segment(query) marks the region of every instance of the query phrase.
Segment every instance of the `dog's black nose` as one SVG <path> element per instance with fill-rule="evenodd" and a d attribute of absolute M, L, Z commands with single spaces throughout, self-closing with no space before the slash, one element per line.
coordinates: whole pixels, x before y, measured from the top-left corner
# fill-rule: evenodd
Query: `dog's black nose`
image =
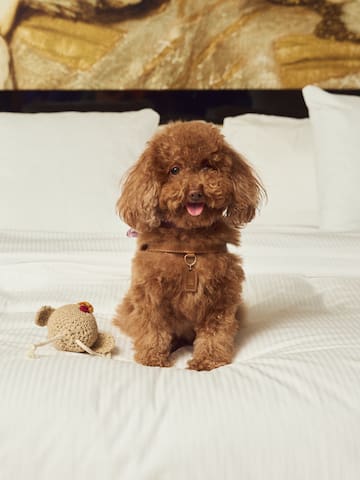
<path fill-rule="evenodd" d="M 195 191 L 190 191 L 188 197 L 191 202 L 199 202 L 203 200 L 204 196 L 202 192 L 198 190 L 193 190 Z"/>

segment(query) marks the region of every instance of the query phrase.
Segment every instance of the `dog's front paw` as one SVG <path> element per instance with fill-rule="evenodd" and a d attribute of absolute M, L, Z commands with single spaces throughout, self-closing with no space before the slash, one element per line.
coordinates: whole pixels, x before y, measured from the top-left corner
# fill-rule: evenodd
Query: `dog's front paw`
<path fill-rule="evenodd" d="M 134 357 L 137 362 L 143 365 L 148 366 L 168 367 L 171 366 L 171 363 L 168 356 L 161 353 L 156 352 L 152 350 L 153 351 L 145 351 L 137 352 Z"/>
<path fill-rule="evenodd" d="M 209 371 L 222 366 L 226 365 L 230 363 L 229 361 L 217 359 L 207 358 L 192 358 L 188 363 L 188 368 L 193 370 L 202 371 Z"/>

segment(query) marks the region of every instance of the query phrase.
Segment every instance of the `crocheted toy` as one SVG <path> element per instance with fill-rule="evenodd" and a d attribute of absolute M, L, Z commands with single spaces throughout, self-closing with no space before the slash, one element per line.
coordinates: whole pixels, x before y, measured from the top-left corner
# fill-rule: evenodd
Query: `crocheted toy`
<path fill-rule="evenodd" d="M 38 326 L 48 326 L 48 340 L 37 344 L 33 344 L 28 354 L 29 357 L 36 358 L 35 352 L 37 348 L 48 344 L 53 343 L 56 349 L 63 351 L 74 352 L 86 352 L 93 355 L 106 356 L 111 356 L 111 350 L 115 347 L 115 342 L 113 336 L 109 334 L 99 332 L 95 318 L 93 314 L 93 308 L 91 304 L 87 302 L 79 302 L 79 303 L 65 305 L 55 309 L 49 306 L 44 306 L 36 313 L 35 322 Z"/>

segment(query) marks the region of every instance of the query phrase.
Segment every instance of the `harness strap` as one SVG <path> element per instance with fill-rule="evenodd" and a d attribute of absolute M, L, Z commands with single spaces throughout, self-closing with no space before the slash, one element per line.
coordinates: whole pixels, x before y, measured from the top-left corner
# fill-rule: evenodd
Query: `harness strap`
<path fill-rule="evenodd" d="M 195 293 L 198 288 L 198 275 L 195 269 L 193 268 L 197 262 L 197 255 L 211 254 L 216 253 L 226 253 L 227 249 L 226 244 L 216 248 L 208 250 L 178 250 L 161 248 L 151 247 L 145 244 L 146 245 L 141 246 L 139 250 L 154 252 L 170 254 L 179 254 L 183 255 L 183 258 L 188 270 L 186 271 L 183 279 L 184 291 L 189 292 Z"/>

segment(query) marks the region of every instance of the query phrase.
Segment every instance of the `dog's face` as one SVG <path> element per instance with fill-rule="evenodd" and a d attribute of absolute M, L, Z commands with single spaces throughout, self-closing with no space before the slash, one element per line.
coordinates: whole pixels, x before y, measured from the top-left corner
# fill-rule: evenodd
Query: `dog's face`
<path fill-rule="evenodd" d="M 126 223 L 140 231 L 151 230 L 166 222 L 183 229 L 190 229 L 210 226 L 222 217 L 234 226 L 239 226 L 250 221 L 253 217 L 261 194 L 261 186 L 248 165 L 225 141 L 218 128 L 205 122 L 194 121 L 192 122 L 178 122 L 167 125 L 151 141 L 143 154 L 126 179 L 123 190 L 117 205 L 120 214 Z"/>
<path fill-rule="evenodd" d="M 177 128 L 172 128 L 171 137 L 165 136 L 165 150 L 164 154 L 158 156 L 159 162 L 158 167 L 161 186 L 159 193 L 159 209 L 165 220 L 181 228 L 189 229 L 211 225 L 223 215 L 232 200 L 231 159 L 220 153 L 218 141 L 218 130 L 205 124 L 192 122 L 184 125 L 176 124 Z"/>

